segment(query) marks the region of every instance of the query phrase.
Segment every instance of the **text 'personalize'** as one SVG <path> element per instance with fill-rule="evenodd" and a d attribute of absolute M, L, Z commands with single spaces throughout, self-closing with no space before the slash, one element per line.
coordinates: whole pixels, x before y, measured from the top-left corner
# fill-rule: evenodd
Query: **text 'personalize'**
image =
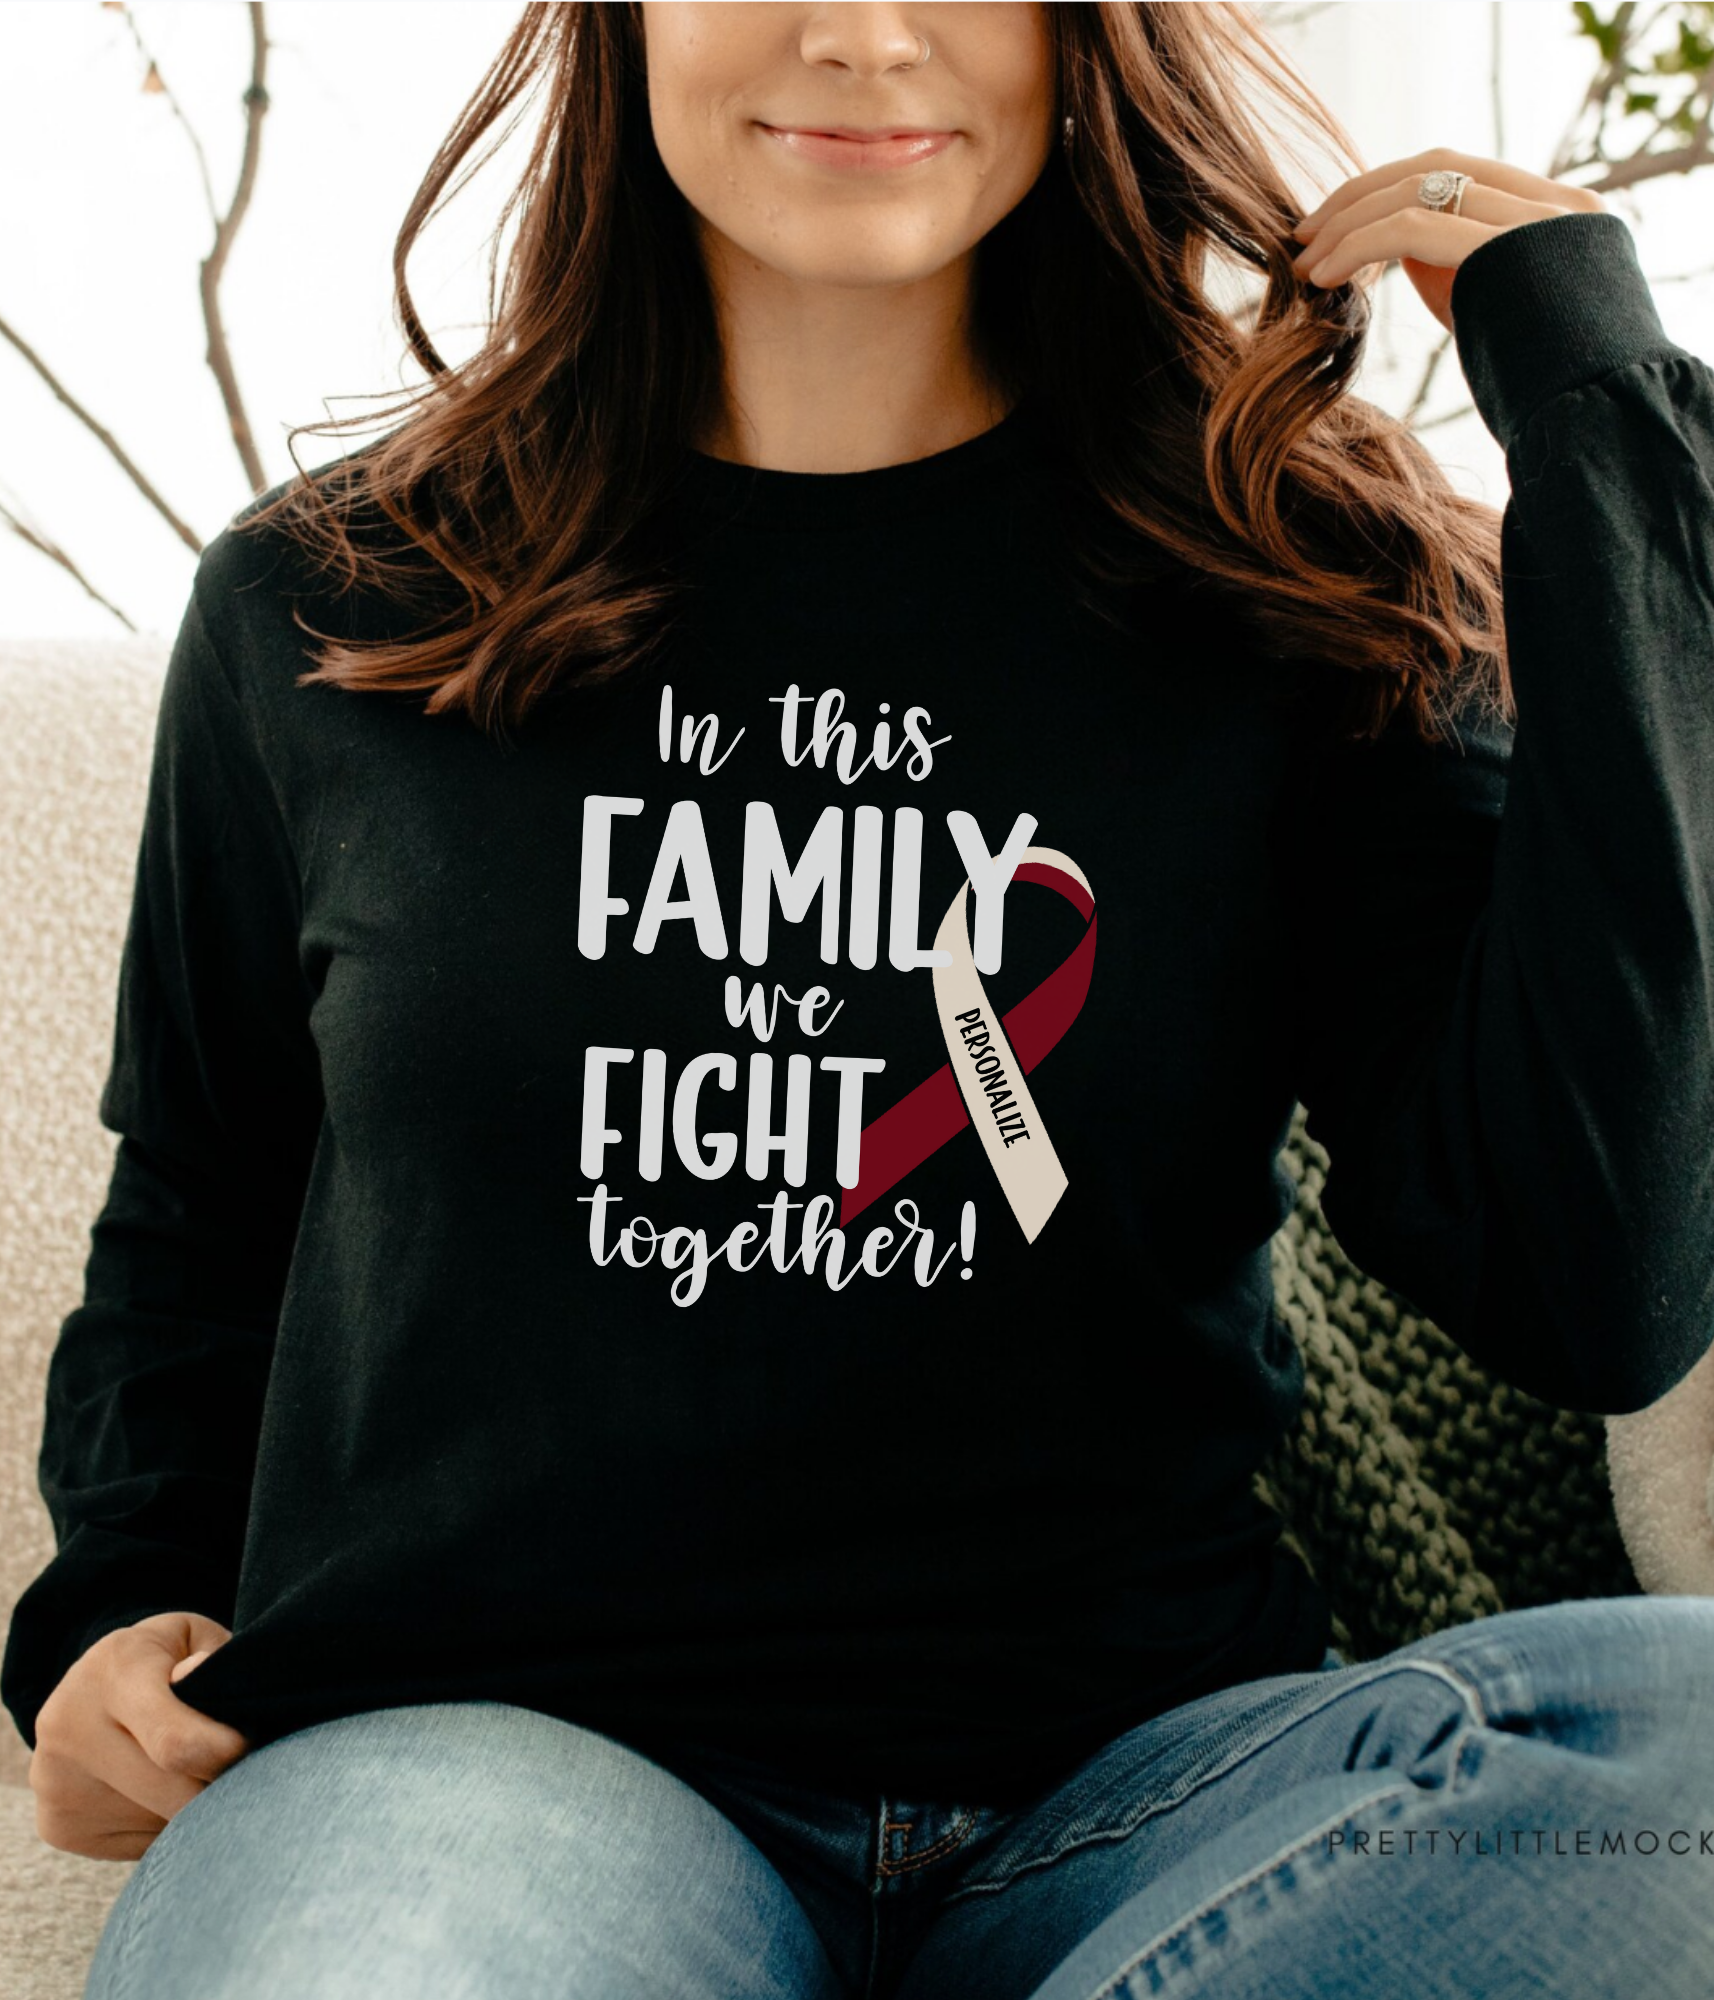
<path fill-rule="evenodd" d="M 997 1131 L 1007 1148 L 1020 1141 L 1028 1141 L 1030 1136 L 1002 1060 L 994 1046 L 994 1037 L 984 1023 L 981 1009 L 973 1008 L 956 1014 L 965 1051 L 970 1057 Z"/>

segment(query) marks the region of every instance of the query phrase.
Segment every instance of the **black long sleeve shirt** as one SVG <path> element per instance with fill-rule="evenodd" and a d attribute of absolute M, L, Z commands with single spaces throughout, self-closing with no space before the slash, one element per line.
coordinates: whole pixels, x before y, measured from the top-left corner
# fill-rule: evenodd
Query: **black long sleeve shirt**
<path fill-rule="evenodd" d="M 177 1692 L 259 1740 L 356 1708 L 478 1695 L 532 1705 L 667 1753 L 732 1748 L 829 1783 L 998 1799 L 1043 1783 L 1124 1727 L 1223 1684 L 1320 1662 L 1327 1605 L 1250 1491 L 1253 1471 L 1300 1408 L 1303 1361 L 1273 1305 L 1268 1244 L 1292 1202 L 1278 1155 L 1299 1098 L 1333 1159 L 1324 1209 L 1350 1254 L 1523 1389 L 1587 1412 L 1639 1409 L 1684 1377 L 1714 1335 L 1714 371 L 1665 337 L 1621 219 L 1579 212 L 1504 232 L 1468 257 L 1454 285 L 1458 351 L 1483 418 L 1509 454 L 1504 589 L 1517 727 L 1466 712 L 1455 743 L 1330 743 L 1235 624 L 1166 580 L 1129 636 L 1088 614 L 1056 565 L 1030 412 L 925 460 L 845 475 L 762 472 L 692 454 L 682 495 L 687 609 L 661 654 L 598 698 L 550 704 L 504 744 L 409 697 L 294 685 L 307 660 L 290 605 L 337 624 L 282 536 L 222 533 L 204 554 L 165 680 L 101 1119 L 118 1137 L 111 1187 L 50 1372 L 40 1478 L 60 1549 L 15 1608 L 0 1691 L 27 1742 L 46 1694 L 96 1636 L 160 1609 L 201 1609 L 236 1632 Z"/>

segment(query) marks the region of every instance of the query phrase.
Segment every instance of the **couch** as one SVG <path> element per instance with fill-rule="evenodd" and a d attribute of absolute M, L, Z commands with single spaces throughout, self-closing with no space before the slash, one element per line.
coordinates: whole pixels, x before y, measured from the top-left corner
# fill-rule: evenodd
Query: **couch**
<path fill-rule="evenodd" d="M 1305 1131 L 1300 1110 L 1283 1158 L 1297 1185 L 1296 1207 L 1272 1245 L 1276 1294 L 1308 1364 L 1302 1419 L 1257 1474 L 1257 1488 L 1282 1517 L 1286 1536 L 1329 1588 L 1336 1642 L 1348 1658 L 1369 1658 L 1419 1635 L 1516 1605 L 1645 1589 L 1714 1592 L 1714 1535 L 1707 1480 L 1714 1458 L 1714 1355 L 1655 1409 L 1607 1422 L 1550 1408 L 1482 1374 L 1441 1331 L 1344 1259 L 1318 1208 L 1327 1157 Z M 59 1322 L 80 1294 L 88 1228 L 100 1205 L 116 1142 L 96 1118 L 166 643 L 137 640 L 5 642 L 0 655 L 0 1137 L 0 1617 L 53 1552 L 52 1532 L 34 1481 L 46 1367 Z M 26 1745 L 0 1715 L 0 1992 L 9 2000 L 77 2000 L 104 1917 L 135 1863 L 94 1862 L 50 1848 L 37 1837 Z"/>

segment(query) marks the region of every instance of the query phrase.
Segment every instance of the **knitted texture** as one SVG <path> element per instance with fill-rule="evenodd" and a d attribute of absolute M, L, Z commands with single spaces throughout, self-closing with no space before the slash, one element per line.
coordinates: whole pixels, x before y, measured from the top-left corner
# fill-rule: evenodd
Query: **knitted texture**
<path fill-rule="evenodd" d="M 1284 1540 L 1301 1555 L 1328 1595 L 1333 1612 L 1333 1642 L 1349 1660 L 1373 1659 L 1421 1636 L 1498 1611 L 1573 1598 L 1638 1594 L 1639 1588 L 1615 1519 L 1602 1418 L 1551 1407 L 1485 1372 L 1442 1330 L 1344 1256 L 1320 1209 L 1329 1155 L 1308 1133 L 1300 1104 L 1281 1158 L 1297 1185 L 1297 1203 L 1272 1243 L 1274 1288 L 1280 1311 L 1305 1356 L 1306 1388 L 1300 1420 L 1258 1470 L 1253 1484 L 1285 1524 Z"/>

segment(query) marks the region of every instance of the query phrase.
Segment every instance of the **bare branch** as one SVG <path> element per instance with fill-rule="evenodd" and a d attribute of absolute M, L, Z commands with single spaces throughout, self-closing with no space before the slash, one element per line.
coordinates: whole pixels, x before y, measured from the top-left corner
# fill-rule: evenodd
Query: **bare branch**
<path fill-rule="evenodd" d="M 30 546 L 67 572 L 91 598 L 133 633 L 138 629 L 125 613 L 102 594 L 87 578 L 70 555 L 49 537 L 20 520 L 4 502 L 0 500 L 0 523 L 9 528 Z"/>
<path fill-rule="evenodd" d="M 213 249 L 201 265 L 201 294 L 207 337 L 206 358 L 218 384 L 234 443 L 253 492 L 260 492 L 268 485 L 237 379 L 221 311 L 219 287 L 235 239 L 253 195 L 259 161 L 262 119 L 268 107 L 266 72 L 269 45 L 262 0 L 251 0 L 248 10 L 252 34 L 252 70 L 243 99 L 246 117 L 245 143 L 236 188 L 225 215 L 218 219 Z"/>
<path fill-rule="evenodd" d="M 1489 79 L 1493 153 L 1496 158 L 1504 158 L 1504 53 L 1502 8 L 1498 0 L 1493 0 L 1490 8 Z M 1419 421 L 1420 414 L 1426 403 L 1436 376 L 1446 356 L 1456 346 L 1452 334 L 1445 331 L 1432 350 L 1403 416 L 1404 423 L 1416 431 L 1432 428 L 1435 420 Z"/>
<path fill-rule="evenodd" d="M 1576 160 L 1575 134 L 1586 113 L 1593 109 L 1597 115 L 1595 144 L 1598 148 L 1604 134 L 1605 109 L 1614 89 L 1622 80 L 1626 71 L 1629 44 L 1635 28 L 1635 5 L 1627 4 L 1618 8 L 1614 22 L 1615 34 L 1614 55 L 1599 64 L 1552 157 L 1547 177 L 1558 180 L 1570 171 Z"/>
<path fill-rule="evenodd" d="M 1620 100 L 1632 125 L 1650 106 L 1647 96 L 1636 102 L 1631 93 L 1632 79 L 1641 73 L 1642 50 L 1658 27 L 1671 26 L 1682 11 L 1668 0 L 1646 10 L 1626 0 L 1591 38 L 1600 47 L 1600 59 L 1548 167 L 1548 178 L 1563 179 L 1599 167 L 1600 179 L 1580 179 L 1578 184 L 1600 195 L 1624 192 L 1656 179 L 1691 173 L 1714 163 L 1714 69 L 1694 73 L 1699 81 L 1689 100 L 1657 115 L 1629 158 L 1611 161 L 1606 157 L 1607 120 Z M 1453 341 L 1449 333 L 1435 346 L 1403 419 L 1419 432 L 1467 414 L 1463 408 L 1437 419 L 1420 419 L 1436 371 Z M 1500 7 L 1491 6 L 1490 77 L 1495 157 L 1503 157 Z M 1594 116 L 1594 130 L 1583 144 L 1577 138 L 1591 112 Z M 1696 107 L 1693 131 L 1685 138 L 1686 109 Z M 1676 135 L 1672 143 L 1655 151 L 1656 142 L 1669 133 Z"/>
<path fill-rule="evenodd" d="M 1631 3 L 1618 7 L 1609 21 L 1586 16 L 1585 31 L 1602 55 L 1581 103 L 1555 150 L 1547 173 L 1559 179 L 1599 169 L 1604 178 L 1584 183 L 1601 192 L 1615 191 L 1714 163 L 1714 65 L 1696 51 L 1707 49 L 1708 7 L 1666 0 L 1646 11 Z M 1634 134 L 1639 125 L 1645 128 L 1621 160 L 1610 157 L 1609 121 Z M 1669 31 L 1669 48 L 1650 48 L 1659 31 Z M 1672 91 L 1688 81 L 1688 94 L 1672 101 Z M 1590 112 L 1594 123 L 1584 139 L 1579 138 Z"/>
<path fill-rule="evenodd" d="M 1303 4 L 1292 4 L 1288 0 L 1259 0 L 1253 10 L 1272 33 L 1296 27 L 1329 10 L 1339 0 L 1303 0 Z"/>
<path fill-rule="evenodd" d="M 1497 158 L 1505 157 L 1505 138 L 1503 76 L 1503 18 L 1501 0 L 1490 0 L 1489 20 L 1490 30 L 1489 80 L 1493 154 Z"/>
<path fill-rule="evenodd" d="M 1714 163 L 1714 143 L 1705 129 L 1691 143 L 1658 153 L 1642 153 L 1630 159 L 1613 163 L 1601 179 L 1581 184 L 1598 193 L 1604 194 L 1629 189 L 1652 180 L 1691 172 Z"/>
<path fill-rule="evenodd" d="M 193 151 L 211 222 L 218 228 L 219 216 L 206 156 L 201 142 L 154 56 L 144 41 L 131 7 L 123 3 L 119 8 L 139 53 L 147 65 L 147 73 L 183 128 Z"/>
<path fill-rule="evenodd" d="M 1454 345 L 1453 336 L 1446 332 L 1437 343 L 1425 367 L 1417 388 L 1404 414 L 1403 422 L 1420 429 L 1428 427 L 1416 423 L 1418 414 L 1426 402 L 1435 377 L 1444 358 Z"/>
<path fill-rule="evenodd" d="M 54 395 L 97 440 L 145 498 L 190 550 L 199 554 L 203 545 L 193 529 L 179 517 L 111 432 L 66 387 L 46 363 L 4 317 L 0 315 L 0 338 L 5 338 L 39 375 Z"/>
<path fill-rule="evenodd" d="M 147 46 L 127 5 L 121 0 L 115 10 L 122 13 L 138 51 L 146 63 L 145 88 L 165 96 L 192 147 L 215 234 L 212 249 L 200 268 L 200 290 L 207 337 L 206 359 L 217 380 L 235 445 L 254 492 L 267 484 L 240 391 L 220 308 L 219 286 L 237 234 L 253 197 L 259 160 L 261 119 L 267 108 L 266 70 L 268 47 L 264 9 L 258 0 L 249 5 L 252 47 L 251 74 L 244 96 L 246 123 L 244 149 L 234 194 L 224 216 L 218 211 L 203 145 Z M 86 428 L 189 550 L 201 554 L 201 538 L 175 511 L 115 437 L 66 386 L 43 359 L 4 317 L 0 317 L 0 334 L 36 372 L 59 402 Z M 0 523 L 74 577 L 91 597 L 133 631 L 131 621 L 89 582 L 67 551 L 0 502 Z"/>
<path fill-rule="evenodd" d="M 1422 420 L 1413 426 L 1417 434 L 1446 425 L 1477 413 L 1474 403 L 1466 402 L 1456 408 L 1431 418 Z"/>

